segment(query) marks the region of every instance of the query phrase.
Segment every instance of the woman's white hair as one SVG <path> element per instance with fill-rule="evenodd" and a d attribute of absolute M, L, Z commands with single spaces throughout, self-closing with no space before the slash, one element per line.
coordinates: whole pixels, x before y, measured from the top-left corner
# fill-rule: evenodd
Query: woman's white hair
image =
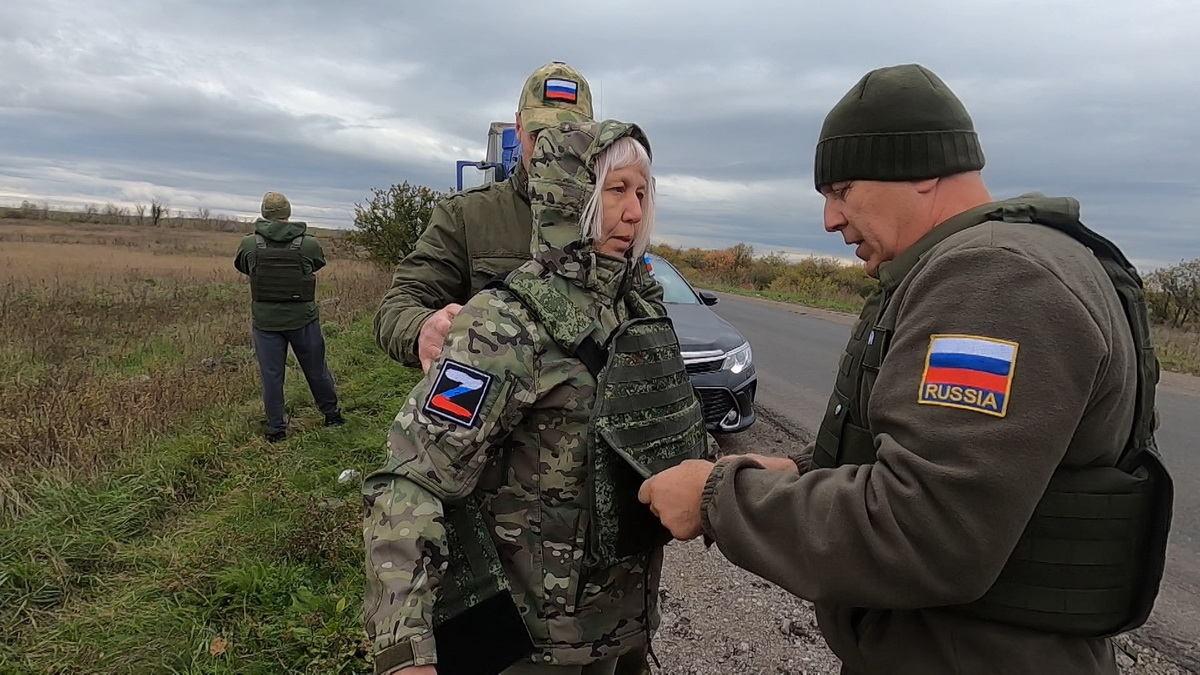
<path fill-rule="evenodd" d="M 640 169 L 646 180 L 647 184 L 642 206 L 642 221 L 631 247 L 634 257 L 641 256 L 648 246 L 655 225 L 655 188 L 651 168 L 651 160 L 644 146 L 632 137 L 625 137 L 618 140 L 601 153 L 597 160 L 595 189 L 584 208 L 580 221 L 582 238 L 596 242 L 601 241 L 603 234 L 603 189 L 609 172 L 633 166 Z"/>

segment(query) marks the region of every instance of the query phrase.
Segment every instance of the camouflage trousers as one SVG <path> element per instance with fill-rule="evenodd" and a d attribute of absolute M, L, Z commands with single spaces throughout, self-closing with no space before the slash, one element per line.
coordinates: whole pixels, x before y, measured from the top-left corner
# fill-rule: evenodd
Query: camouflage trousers
<path fill-rule="evenodd" d="M 581 666 L 567 666 L 545 665 L 530 663 L 519 663 L 510 667 L 503 671 L 502 675 L 615 675 L 617 664 L 617 657 Z"/>

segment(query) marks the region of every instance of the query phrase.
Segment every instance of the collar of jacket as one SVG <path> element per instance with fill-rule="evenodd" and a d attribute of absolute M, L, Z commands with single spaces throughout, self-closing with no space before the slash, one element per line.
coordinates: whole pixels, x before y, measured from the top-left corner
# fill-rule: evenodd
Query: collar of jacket
<path fill-rule="evenodd" d="M 615 299 L 625 294 L 630 288 L 632 278 L 633 262 L 632 258 L 627 255 L 621 258 L 617 258 L 594 252 L 594 262 L 590 282 L 584 287 L 608 299 Z"/>
<path fill-rule="evenodd" d="M 518 160 L 516 170 L 510 175 L 509 180 L 515 192 L 521 199 L 527 203 L 529 202 L 528 187 L 528 172 L 523 161 Z"/>
<path fill-rule="evenodd" d="M 1028 193 L 1012 199 L 986 203 L 955 215 L 939 224 L 914 244 L 892 260 L 880 265 L 879 280 L 886 291 L 894 290 L 920 260 L 935 246 L 956 233 L 985 222 L 1002 220 L 1012 222 L 1077 222 L 1079 217 L 1079 203 L 1071 198 L 1049 198 L 1037 193 Z"/>

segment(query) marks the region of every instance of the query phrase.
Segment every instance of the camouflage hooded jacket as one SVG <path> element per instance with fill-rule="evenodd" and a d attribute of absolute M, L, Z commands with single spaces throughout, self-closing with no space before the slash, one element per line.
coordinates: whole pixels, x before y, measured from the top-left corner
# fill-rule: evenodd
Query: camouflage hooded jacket
<path fill-rule="evenodd" d="M 455 319 L 441 356 L 413 391 L 389 432 L 389 461 L 364 481 L 367 588 L 364 616 L 377 659 L 398 646 L 411 647 L 414 665 L 436 663 L 432 618 L 448 556 L 444 506 L 472 495 L 479 499 L 514 598 L 535 645 L 535 662 L 565 665 L 586 664 L 642 647 L 657 619 L 655 603 L 662 548 L 598 569 L 585 568 L 588 476 L 587 435 L 597 382 L 582 362 L 559 347 L 547 331 L 509 291 L 494 288 L 475 295 Z M 530 191 L 533 214 L 533 258 L 520 271 L 556 275 L 582 291 L 571 296 L 589 299 L 588 311 L 602 329 L 612 331 L 632 314 L 630 303 L 646 303 L 631 287 L 643 288 L 644 266 L 595 254 L 592 241 L 580 238 L 579 215 L 594 186 L 594 161 L 603 150 L 627 135 L 646 141 L 637 126 L 606 122 L 541 132 L 531 163 Z M 660 316 L 666 311 L 656 303 L 650 309 Z"/>

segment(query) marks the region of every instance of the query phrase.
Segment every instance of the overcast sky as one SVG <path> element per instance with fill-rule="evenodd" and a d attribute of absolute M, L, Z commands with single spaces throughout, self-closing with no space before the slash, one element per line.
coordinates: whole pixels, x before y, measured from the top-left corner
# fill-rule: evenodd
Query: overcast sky
<path fill-rule="evenodd" d="M 111 202 L 126 205 L 161 198 L 174 208 L 252 216 L 265 190 L 282 190 L 292 199 L 294 217 L 327 226 L 350 226 L 353 206 L 375 188 L 406 180 L 444 189 L 453 187 L 455 159 L 482 159 L 488 121 L 512 119 L 521 83 L 531 70 L 550 60 L 567 60 L 590 78 L 597 114 L 640 123 L 651 137 L 660 191 L 660 240 L 709 246 L 749 242 L 762 252 L 779 249 L 848 255 L 838 236 L 822 232 L 820 200 L 811 183 L 813 149 L 823 115 L 868 69 L 916 61 L 933 69 L 957 92 L 973 115 L 987 158 L 985 177 L 997 198 L 1032 190 L 1080 198 L 1085 222 L 1116 240 L 1141 265 L 1154 266 L 1200 255 L 1200 4 L 1191 0 L 812 2 L 651 1 L 543 2 L 222 2 L 7 0 L 0 4 L 0 203 L 47 199 L 56 206 Z"/>

